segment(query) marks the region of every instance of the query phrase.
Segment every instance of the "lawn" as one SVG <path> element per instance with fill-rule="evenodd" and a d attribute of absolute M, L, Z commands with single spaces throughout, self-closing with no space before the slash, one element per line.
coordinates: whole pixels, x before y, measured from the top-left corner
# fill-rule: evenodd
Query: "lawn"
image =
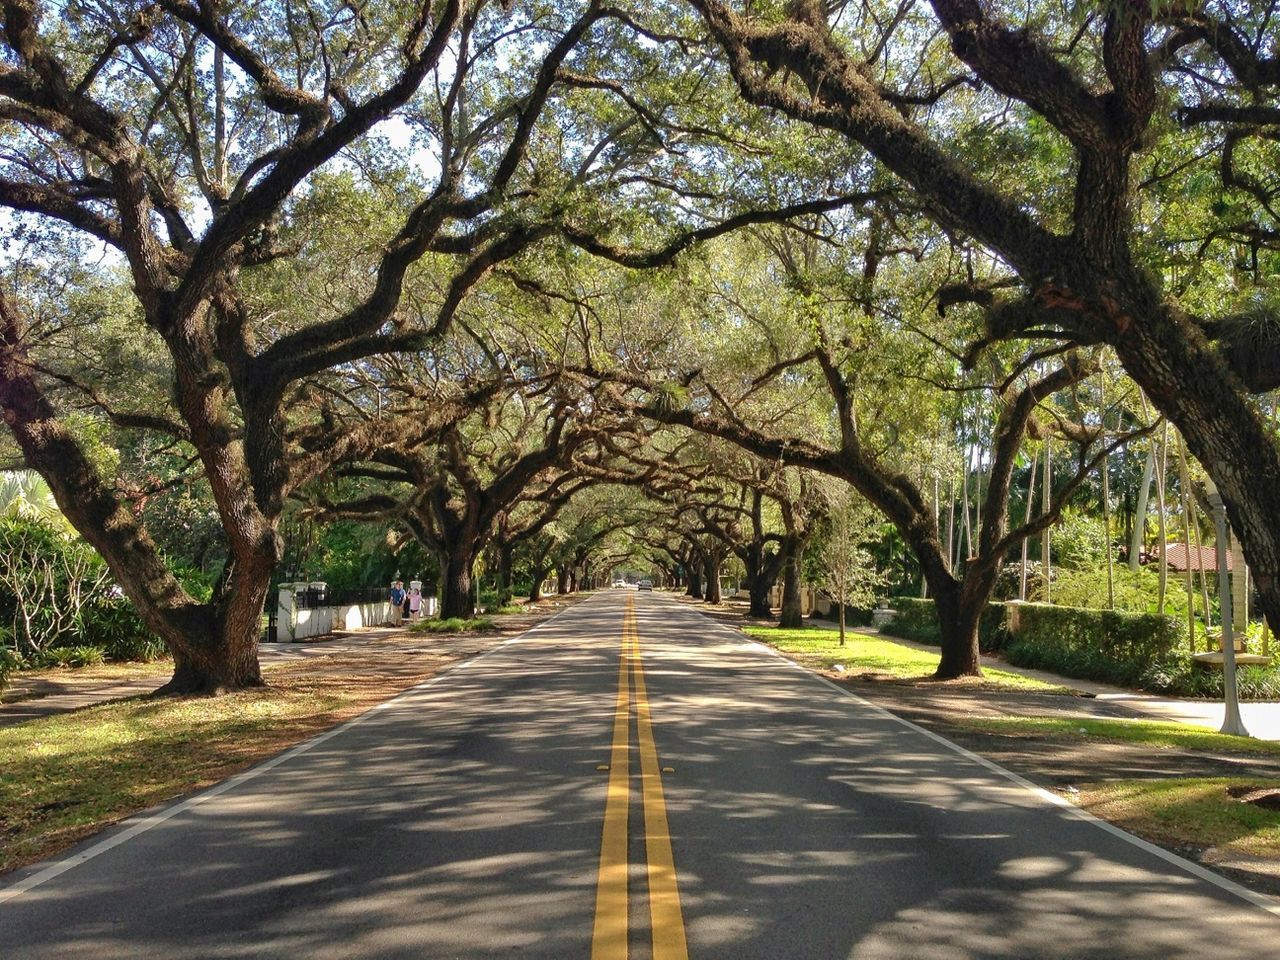
<path fill-rule="evenodd" d="M 848 631 L 846 646 L 840 648 L 838 631 L 813 627 L 786 630 L 774 627 L 745 627 L 744 632 L 752 638 L 768 644 L 807 667 L 830 671 L 841 665 L 848 675 L 871 675 L 908 680 L 920 680 L 929 678 L 937 668 L 938 654 L 897 643 L 871 635 Z M 999 669 L 985 668 L 982 683 L 994 689 L 1063 693 L 1068 693 L 1069 689 Z"/>
<path fill-rule="evenodd" d="M 1210 728 L 1174 722 L 1137 719 L 1034 717 L 990 717 L 957 719 L 957 723 L 968 729 L 999 735 L 1136 743 L 1158 748 L 1168 748 L 1198 751 L 1280 755 L 1280 743 L 1250 738 L 1225 735 Z"/>
<path fill-rule="evenodd" d="M 1173 848 L 1190 846 L 1198 848 L 1212 847 L 1270 859 L 1280 859 L 1280 811 L 1242 802 L 1227 794 L 1228 787 L 1254 786 L 1280 789 L 1280 781 L 1233 778 L 1197 778 L 1162 780 L 1126 780 L 1084 785 L 1069 794 L 1072 800 L 1096 815 L 1143 837 Z"/>
<path fill-rule="evenodd" d="M 44 857 L 132 813 L 221 780 L 383 700 L 434 672 L 442 660 L 428 657 L 381 671 L 357 659 L 324 656 L 272 667 L 269 676 L 271 686 L 214 698 L 129 698 L 0 729 L 0 872 Z"/>

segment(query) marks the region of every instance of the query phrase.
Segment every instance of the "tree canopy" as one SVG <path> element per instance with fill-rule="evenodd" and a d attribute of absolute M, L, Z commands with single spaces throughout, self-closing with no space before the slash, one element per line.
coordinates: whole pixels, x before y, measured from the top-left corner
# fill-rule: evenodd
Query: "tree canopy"
<path fill-rule="evenodd" d="M 0 283 L 0 405 L 8 430 L 4 465 L 32 469 L 175 660 L 173 692 L 213 691 L 261 682 L 255 646 L 263 603 L 308 524 L 365 523 L 386 550 L 431 565 L 450 615 L 470 613 L 473 572 L 487 554 L 503 597 L 525 576 L 531 595 L 553 570 L 564 590 L 627 561 L 716 601 L 727 569 L 741 577 L 754 614 L 769 615 L 769 588 L 783 579 L 783 620 L 796 618 L 806 556 L 838 531 L 848 556 L 876 556 L 888 588 L 928 592 L 943 623 L 942 677 L 977 672 L 977 618 L 1021 554 L 1019 593 L 1028 593 L 1028 541 L 1041 546 L 1039 583 L 1051 595 L 1053 560 L 1079 566 L 1143 552 L 1153 489 L 1162 556 L 1180 524 L 1190 550 L 1203 472 L 1220 488 L 1267 614 L 1280 621 L 1280 483 L 1276 177 L 1280 74 L 1274 3 L 1001 3 L 985 0 L 604 3 L 600 0 L 404 0 L 0 2 L 0 224 L 6 252 Z M 850 541 L 848 518 L 870 504 L 886 521 L 870 543 Z M 1081 551 L 1086 525 L 1101 522 L 1100 548 Z M 1174 441 L 1191 454 L 1186 471 L 1169 463 Z M 857 493 L 853 504 L 827 490 L 832 478 Z M 1066 516 L 1069 530 L 1055 555 L 1052 529 Z"/>

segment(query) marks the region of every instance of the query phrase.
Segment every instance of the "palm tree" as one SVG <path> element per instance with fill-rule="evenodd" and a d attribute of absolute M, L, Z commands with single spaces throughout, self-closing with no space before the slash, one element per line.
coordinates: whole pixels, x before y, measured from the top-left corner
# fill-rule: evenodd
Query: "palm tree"
<path fill-rule="evenodd" d="M 72 528 L 58 507 L 50 488 L 39 474 L 31 470 L 21 469 L 0 472 L 0 516 L 5 518 L 42 521 L 56 528 L 61 532 L 71 533 Z"/>

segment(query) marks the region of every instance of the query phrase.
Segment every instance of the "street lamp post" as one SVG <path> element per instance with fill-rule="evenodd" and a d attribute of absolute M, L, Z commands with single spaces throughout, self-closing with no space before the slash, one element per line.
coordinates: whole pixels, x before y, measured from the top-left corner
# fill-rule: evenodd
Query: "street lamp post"
<path fill-rule="evenodd" d="M 1225 717 L 1220 733 L 1242 736 L 1250 736 L 1241 717 L 1239 708 L 1231 601 L 1231 588 L 1227 566 L 1227 547 L 1228 528 L 1224 501 L 1212 479 L 1206 476 L 1206 490 L 1215 522 L 1216 544 L 1215 550 L 1218 573 L 1223 656 Z"/>

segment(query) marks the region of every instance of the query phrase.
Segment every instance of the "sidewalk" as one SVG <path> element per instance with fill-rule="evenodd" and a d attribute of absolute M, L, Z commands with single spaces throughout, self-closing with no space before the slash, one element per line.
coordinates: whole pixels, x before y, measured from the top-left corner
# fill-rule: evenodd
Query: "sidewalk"
<path fill-rule="evenodd" d="M 1124 709 L 1135 715 L 1217 729 L 1223 723 L 1224 709 L 1222 702 L 1168 697 L 1136 691 L 1091 681 L 1066 678 L 1043 671 L 1013 666 L 998 658 L 982 655 L 981 665 L 1077 690 L 1100 705 Z M 1246 728 L 1252 736 L 1259 739 L 1280 741 L 1280 702 L 1247 702 L 1240 705 L 1241 715 Z M 846 627 L 848 631 L 875 636 L 916 650 L 937 651 L 936 647 L 883 633 L 873 627 Z M 810 626 L 838 631 L 838 624 L 821 619 L 806 618 Z"/>

